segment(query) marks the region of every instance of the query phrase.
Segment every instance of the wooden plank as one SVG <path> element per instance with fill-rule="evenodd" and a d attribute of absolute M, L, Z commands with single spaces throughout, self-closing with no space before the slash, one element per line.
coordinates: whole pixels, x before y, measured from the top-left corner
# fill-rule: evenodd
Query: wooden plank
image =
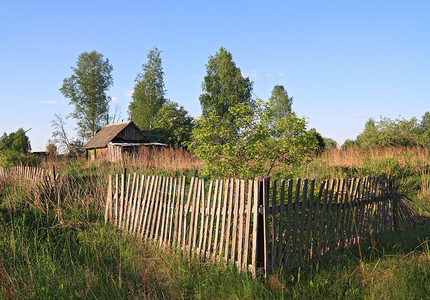
<path fill-rule="evenodd" d="M 345 207 L 345 179 L 342 179 L 340 183 L 340 199 L 338 205 L 338 218 L 336 223 L 338 224 L 337 227 L 338 225 L 336 232 L 335 239 L 337 242 L 337 246 L 338 250 L 342 245 L 342 242 L 344 234 L 344 222 L 343 222 Z"/>
<path fill-rule="evenodd" d="M 171 198 L 171 202 L 169 205 L 169 210 L 170 208 L 169 215 L 169 219 L 168 240 L 168 245 L 170 245 L 174 243 L 173 238 L 173 231 L 174 229 L 177 225 L 175 211 L 176 204 L 178 201 L 177 192 L 178 186 L 178 182 L 177 178 L 174 178 L 173 183 L 173 192 Z"/>
<path fill-rule="evenodd" d="M 352 244 L 355 244 L 357 241 L 357 231 L 356 222 L 357 212 L 358 200 L 358 196 L 360 189 L 361 184 L 362 182 L 361 178 L 358 178 L 357 182 L 356 180 L 356 184 L 353 195 L 354 195 L 352 203 Z"/>
<path fill-rule="evenodd" d="M 327 198 L 329 186 L 328 181 L 326 186 L 327 186 L 324 190 L 324 195 L 322 200 L 322 204 L 321 219 L 319 231 L 319 237 L 318 242 L 317 255 L 320 256 L 323 254 L 325 226 L 326 226 L 325 222 L 326 218 L 327 204 Z"/>
<path fill-rule="evenodd" d="M 207 251 L 208 255 L 207 256 L 209 259 L 212 248 L 212 241 L 214 225 L 217 213 L 218 212 L 219 212 L 220 205 L 217 205 L 219 184 L 218 178 L 215 182 L 215 190 L 213 200 L 212 208 L 210 211 L 211 220 L 210 221 L 210 229 L 208 238 Z M 215 255 L 216 249 L 216 243 L 215 241 L 213 252 Z M 218 231 L 218 227 L 217 225 L 216 234 Z M 208 208 L 210 204 L 210 202 L 209 201 L 208 204 Z M 211 182 L 211 187 L 212 185 L 212 180 Z"/>
<path fill-rule="evenodd" d="M 202 247 L 202 254 L 205 258 L 209 256 L 207 255 L 206 254 L 206 248 L 208 239 L 209 221 L 210 219 L 214 220 L 214 214 L 212 214 L 210 209 L 213 185 L 213 180 L 211 180 L 209 186 L 209 191 L 206 204 L 205 206 L 206 210 L 204 212 L 205 216 L 206 215 L 204 227 L 204 232 L 203 234 L 204 238 Z M 211 228 L 209 236 L 210 235 L 212 234 L 212 229 L 214 228 Z M 209 239 L 210 241 L 210 236 Z"/>
<path fill-rule="evenodd" d="M 230 248 L 229 249 L 230 244 L 231 228 L 232 217 L 233 211 L 233 207 L 234 187 L 234 181 L 232 178 L 230 181 L 230 195 L 228 209 L 228 217 L 226 234 L 225 243 L 225 247 L 224 258 L 225 262 L 228 262 L 228 256 Z"/>
<path fill-rule="evenodd" d="M 383 231 L 386 231 L 387 224 L 386 219 L 386 202 L 387 196 L 386 194 L 387 182 L 385 177 L 383 181 L 383 185 L 382 192 L 383 190 L 382 197 L 381 206 L 382 210 L 381 227 Z"/>
<path fill-rule="evenodd" d="M 267 212 L 269 205 L 269 194 L 270 180 L 267 176 L 264 179 L 263 199 L 264 203 L 263 208 L 264 240 L 264 276 L 267 277 L 268 273 L 271 271 L 269 261 L 269 251 L 268 247 L 269 243 L 268 239 L 269 237 L 269 231 L 268 212 Z"/>
<path fill-rule="evenodd" d="M 159 236 L 160 243 L 160 247 L 166 242 L 165 240 L 167 235 L 168 221 L 167 219 L 168 215 L 168 208 L 171 201 L 172 185 L 172 177 L 167 177 L 166 180 L 165 195 L 163 198 L 162 204 L 163 208 L 160 232 L 160 238 Z"/>
<path fill-rule="evenodd" d="M 288 180 L 288 204 L 286 232 L 286 241 L 285 262 L 285 266 L 287 270 L 291 267 L 292 267 L 292 264 L 290 259 L 291 255 L 290 256 L 291 250 L 291 246 L 290 246 L 292 242 L 291 237 L 292 232 L 291 223 L 292 215 L 293 211 L 292 196 L 293 180 L 289 179 L 291 180 Z"/>
<path fill-rule="evenodd" d="M 304 256 L 305 261 L 309 261 L 311 256 L 310 255 L 311 234 L 311 229 L 313 224 L 312 220 L 313 212 L 314 190 L 315 186 L 315 179 L 312 179 L 310 183 L 310 188 L 308 210 L 308 217 L 307 219 L 306 230 Z"/>
<path fill-rule="evenodd" d="M 191 216 L 189 228 L 190 228 L 189 232 L 188 241 L 188 250 L 191 251 L 192 251 L 192 241 L 194 225 L 194 222 L 196 210 L 196 199 L 197 187 L 199 187 L 199 179 L 197 178 L 196 177 L 193 191 L 193 195 L 191 199 L 190 198 L 191 202 L 187 202 L 190 204 L 189 206 L 191 210 Z"/>
<path fill-rule="evenodd" d="M 124 199 L 123 224 L 121 224 L 121 226 L 123 229 L 127 229 L 127 226 L 126 228 L 128 217 L 127 217 L 129 202 L 130 190 L 131 174 L 128 174 L 127 179 L 127 184 L 126 191 Z"/>
<path fill-rule="evenodd" d="M 151 234 L 151 235 L 155 242 L 160 236 L 159 229 L 160 229 L 161 219 L 162 215 L 163 205 L 165 198 L 166 197 L 165 188 L 167 184 L 167 177 L 162 177 L 162 185 L 160 190 L 159 191 L 155 208 L 157 211 L 156 217 L 157 215 L 156 225 L 155 229 L 154 234 Z"/>
<path fill-rule="evenodd" d="M 299 212 L 300 191 L 301 185 L 301 179 L 299 178 L 296 183 L 295 199 L 293 204 L 294 210 L 294 218 L 293 237 L 292 258 L 291 262 L 293 266 L 297 265 L 297 244 L 298 240 L 297 239 L 299 224 L 298 216 Z"/>
<path fill-rule="evenodd" d="M 246 213 L 245 220 L 246 226 L 245 233 L 244 252 L 242 264 L 242 269 L 246 269 L 248 264 L 249 244 L 251 232 L 250 231 L 252 206 L 253 194 L 253 185 L 254 181 L 249 179 L 248 184 L 248 190 L 246 208 Z"/>
<path fill-rule="evenodd" d="M 238 230 L 239 236 L 238 238 L 237 255 L 238 253 L 236 265 L 239 270 L 243 269 L 242 268 L 242 258 L 243 244 L 244 222 L 245 200 L 245 180 L 241 180 L 240 191 L 240 196 L 239 217 Z"/>
<path fill-rule="evenodd" d="M 304 252 L 303 254 L 304 248 L 304 242 L 305 224 L 306 218 L 305 220 L 306 212 L 307 197 L 308 185 L 308 179 L 304 179 L 303 181 L 302 198 L 301 216 L 300 227 L 300 238 L 298 246 L 298 256 L 300 264 L 303 264 L 304 260 Z"/>
<path fill-rule="evenodd" d="M 257 246 L 258 236 L 257 238 L 258 229 L 259 225 L 260 227 L 258 215 L 259 214 L 258 209 L 259 209 L 258 205 L 259 201 L 258 194 L 258 181 L 257 179 L 253 181 L 253 186 L 254 188 L 252 209 L 253 217 L 252 239 L 251 265 L 250 270 L 253 275 L 253 277 L 256 277 L 257 267 L 257 250 L 258 250 Z"/>
<path fill-rule="evenodd" d="M 155 206 L 157 196 L 160 184 L 161 177 L 156 175 L 154 185 L 151 195 L 151 200 L 149 212 L 147 221 L 146 228 L 145 240 L 152 238 L 151 233 L 151 228 L 155 222 L 155 217 L 153 217 Z"/>
<path fill-rule="evenodd" d="M 145 193 L 144 193 L 141 205 L 141 210 L 139 219 L 138 224 L 137 233 L 141 238 L 143 234 L 143 232 L 142 234 L 143 224 L 143 218 L 145 214 L 148 210 L 148 195 L 150 187 L 149 185 L 151 180 L 151 177 L 149 176 L 145 176 L 145 183 L 146 181 L 145 189 Z"/>
<path fill-rule="evenodd" d="M 352 217 L 352 207 L 353 191 L 355 183 L 355 178 L 351 178 L 347 183 L 348 183 L 347 189 L 347 193 L 346 198 L 347 196 L 346 206 L 345 211 L 346 209 L 345 224 L 345 242 L 344 246 L 346 247 L 350 245 L 350 239 L 351 233 L 350 226 Z"/>
<path fill-rule="evenodd" d="M 284 216 L 286 207 L 285 206 L 285 180 L 281 180 L 280 193 L 280 203 L 279 207 L 280 207 L 279 228 L 279 235 L 278 233 L 279 239 L 277 249 L 277 264 L 276 269 L 280 269 L 282 265 L 283 256 L 284 234 Z"/>
<path fill-rule="evenodd" d="M 216 226 L 215 234 L 214 247 L 213 254 L 212 258 L 215 259 L 217 251 L 218 248 L 219 252 L 218 256 L 221 257 L 222 247 L 223 243 L 222 242 L 223 231 L 220 238 L 219 248 L 218 245 L 219 229 L 221 213 L 221 209 L 222 207 L 223 217 L 225 214 L 225 209 L 224 209 L 226 205 L 221 206 L 222 202 L 222 192 L 223 180 L 221 180 L 219 186 L 218 203 L 219 203 L 217 211 L 217 215 Z M 221 225 L 221 231 L 223 227 L 224 229 L 224 225 Z M 225 220 L 224 216 L 222 220 Z M 227 189 L 223 190 L 226 191 L 226 190 Z"/>
<path fill-rule="evenodd" d="M 336 189 L 333 196 L 333 201 L 332 199 L 333 206 L 331 210 L 333 215 L 332 218 L 332 223 L 330 233 L 329 244 L 329 248 L 328 250 L 332 252 L 336 250 L 337 246 L 337 232 L 339 228 L 339 211 L 340 205 L 339 201 L 341 189 L 341 183 L 340 179 L 336 179 Z"/>
<path fill-rule="evenodd" d="M 277 233 L 276 215 L 275 210 L 276 206 L 277 186 L 277 179 L 273 180 L 272 195 L 272 207 L 270 215 L 272 221 L 271 230 L 271 237 L 272 241 L 271 246 L 271 270 L 275 272 L 276 260 L 276 253 L 277 247 L 276 243 Z"/>
<path fill-rule="evenodd" d="M 125 175 L 123 172 L 121 175 L 121 193 L 119 207 L 120 205 L 119 214 L 119 220 L 117 225 L 121 228 L 122 226 L 122 219 L 124 206 L 125 188 Z"/>
<path fill-rule="evenodd" d="M 363 195 L 362 200 L 363 204 L 360 223 L 360 228 L 359 230 L 362 236 L 368 233 L 368 224 L 367 226 L 368 218 L 368 208 L 370 204 L 369 198 L 370 196 L 370 191 L 372 183 L 372 179 L 369 175 L 366 179 L 366 183 L 363 191 Z"/>
<path fill-rule="evenodd" d="M 128 231 L 131 232 L 133 231 L 133 227 L 136 211 L 136 203 L 138 200 L 139 182 L 139 175 L 137 175 L 136 178 L 136 186 L 134 187 L 134 198 L 133 196 L 133 192 L 131 194 L 133 198 L 132 201 L 131 213 L 129 218 L 131 223 L 129 224 Z M 132 192 L 133 190 L 132 188 Z"/>
<path fill-rule="evenodd" d="M 234 200 L 233 215 L 234 216 L 233 221 L 232 242 L 231 253 L 230 258 L 232 265 L 235 265 L 236 255 L 237 237 L 238 213 L 239 209 L 240 193 L 240 181 L 236 178 L 236 183 Z"/>
<path fill-rule="evenodd" d="M 205 186 L 203 178 L 201 181 L 201 192 L 200 206 L 201 206 L 199 210 L 198 210 L 200 213 L 200 226 L 198 226 L 199 234 L 198 250 L 198 254 L 202 254 L 202 250 L 203 236 L 204 229 L 205 215 L 205 195 L 204 190 L 205 192 Z"/>
<path fill-rule="evenodd" d="M 198 225 L 200 209 L 200 205 L 202 185 L 203 179 L 198 179 L 197 184 L 197 196 L 195 200 L 196 205 L 194 207 L 195 211 L 194 216 L 194 221 L 192 221 L 194 225 L 193 232 L 193 236 L 191 248 L 192 254 L 194 257 L 194 253 L 197 252 L 197 239 Z"/>
<path fill-rule="evenodd" d="M 326 224 L 324 237 L 322 249 L 323 255 L 327 253 L 329 249 L 328 249 L 330 242 L 331 232 L 331 228 L 333 224 L 332 217 L 332 213 L 333 199 L 334 193 L 336 186 L 336 180 L 332 178 L 330 186 L 330 191 L 328 196 L 327 205 L 327 210 L 325 214 L 326 218 L 325 224 L 326 222 Z"/>
<path fill-rule="evenodd" d="M 178 231 L 177 229 L 177 244 L 176 244 L 179 249 L 180 245 L 181 247 L 182 235 L 185 230 L 185 226 L 183 226 L 183 215 L 185 211 L 185 205 L 184 201 L 185 197 L 186 179 L 185 176 L 183 176 L 181 182 L 180 187 L 181 185 L 181 192 L 179 208 Z"/>
<path fill-rule="evenodd" d="M 150 212 L 152 208 L 152 194 L 153 196 L 154 185 L 156 185 L 156 180 L 157 180 L 155 176 L 151 176 L 150 179 L 150 185 L 149 190 L 145 191 L 145 195 L 144 218 L 141 227 L 140 236 L 145 238 L 146 239 L 148 234 L 147 234 L 149 226 L 148 226 L 150 218 Z M 149 182 L 149 177 L 147 183 L 148 184 Z"/>
<path fill-rule="evenodd" d="M 108 220 L 112 218 L 111 216 L 112 208 L 111 210 L 112 202 L 112 188 L 113 190 L 112 183 L 112 175 L 109 175 L 108 184 L 108 190 L 106 203 L 105 212 L 105 224 L 107 224 Z"/>
<path fill-rule="evenodd" d="M 126 224 L 125 228 L 128 232 L 129 230 L 129 228 L 131 219 L 131 215 L 134 197 L 134 193 L 136 181 L 136 173 L 134 173 L 133 175 L 133 179 L 131 191 L 130 195 L 129 192 L 128 188 L 127 190 L 127 202 L 128 200 L 127 207 Z"/>
<path fill-rule="evenodd" d="M 197 181 L 193 176 L 191 179 L 191 181 L 189 191 L 187 199 L 187 203 L 185 204 L 183 220 L 183 239 L 182 237 L 183 244 L 182 248 L 185 250 L 187 245 L 186 241 L 187 227 L 187 219 L 190 207 L 192 203 L 192 193 L 195 188 L 197 184 L 197 183 L 194 182 Z M 191 239 L 188 244 L 189 246 L 191 243 Z M 190 228 L 192 227 L 190 226 L 189 226 Z"/>
<path fill-rule="evenodd" d="M 142 204 L 143 204 L 142 200 L 144 200 L 142 198 L 145 185 L 145 182 L 147 178 L 147 176 L 143 175 L 141 175 L 141 180 L 139 193 L 138 197 L 138 201 L 137 212 L 134 226 L 133 233 L 138 234 L 140 227 L 141 216 L 143 213 L 143 208 Z"/>

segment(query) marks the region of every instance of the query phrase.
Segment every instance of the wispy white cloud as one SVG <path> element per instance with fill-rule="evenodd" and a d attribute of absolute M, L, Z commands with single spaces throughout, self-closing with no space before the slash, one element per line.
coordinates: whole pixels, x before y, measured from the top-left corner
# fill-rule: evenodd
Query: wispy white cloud
<path fill-rule="evenodd" d="M 45 101 L 40 101 L 40 103 L 45 104 L 58 104 L 58 101 L 54 100 L 43 100 Z"/>
<path fill-rule="evenodd" d="M 271 73 L 267 73 L 266 76 L 269 77 L 273 76 L 273 74 Z"/>
<path fill-rule="evenodd" d="M 242 72 L 242 76 L 245 77 L 249 77 L 251 79 L 255 79 L 259 77 L 257 76 L 259 76 L 257 71 L 255 70 L 248 72 Z"/>
<path fill-rule="evenodd" d="M 278 76 L 282 77 L 286 74 L 283 73 L 278 73 Z"/>
<path fill-rule="evenodd" d="M 132 96 L 134 92 L 134 90 L 130 90 L 128 91 L 124 91 L 124 95 L 129 98 L 132 97 Z"/>
<path fill-rule="evenodd" d="M 372 117 L 369 115 L 353 115 L 352 118 L 362 118 L 360 119 L 367 118 L 365 119 Z"/>
<path fill-rule="evenodd" d="M 119 98 L 115 97 L 112 97 L 111 100 L 113 102 L 119 102 Z"/>

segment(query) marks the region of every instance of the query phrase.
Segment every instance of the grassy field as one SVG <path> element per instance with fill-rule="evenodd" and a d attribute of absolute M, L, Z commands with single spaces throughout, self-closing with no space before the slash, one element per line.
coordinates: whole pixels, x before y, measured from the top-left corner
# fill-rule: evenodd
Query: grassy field
<path fill-rule="evenodd" d="M 60 193 L 36 192 L 29 183 L 10 178 L 0 178 L 0 293 L 2 298 L 15 299 L 44 299 L 75 298 L 104 299 L 142 298 L 261 299 L 286 298 L 309 299 L 422 299 L 430 296 L 430 225 L 403 232 L 372 236 L 358 246 L 328 257 L 312 265 L 273 275 L 266 279 L 262 278 L 253 279 L 249 274 L 238 274 L 235 269 L 190 258 L 177 251 L 162 249 L 149 243 L 145 243 L 104 224 L 103 211 L 106 189 L 107 174 L 121 171 L 124 165 L 82 161 L 47 161 L 40 166 L 48 169 L 53 163 L 61 177 L 57 183 Z M 352 149 L 347 151 L 331 151 L 288 173 L 275 173 L 272 177 L 343 178 L 389 173 L 397 177 L 400 190 L 424 208 L 416 207 L 424 214 L 429 207 L 429 175 L 430 157 L 427 149 L 392 149 L 367 152 Z M 126 165 L 129 171 L 149 174 L 197 176 L 201 162 L 195 160 L 185 152 L 171 152 L 152 159 L 157 163 L 146 164 L 130 162 Z"/>

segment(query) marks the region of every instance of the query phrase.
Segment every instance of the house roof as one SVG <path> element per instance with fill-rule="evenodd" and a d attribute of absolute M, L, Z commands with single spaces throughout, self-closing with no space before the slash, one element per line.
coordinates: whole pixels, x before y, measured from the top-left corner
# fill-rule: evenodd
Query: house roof
<path fill-rule="evenodd" d="M 98 132 L 93 137 L 88 143 L 84 145 L 83 149 L 103 148 L 107 146 L 107 144 L 113 140 L 117 135 L 129 125 L 133 126 L 142 134 L 142 138 L 145 139 L 145 136 L 140 130 L 132 121 L 127 121 L 129 122 L 125 122 L 114 124 L 108 125 L 103 128 Z"/>

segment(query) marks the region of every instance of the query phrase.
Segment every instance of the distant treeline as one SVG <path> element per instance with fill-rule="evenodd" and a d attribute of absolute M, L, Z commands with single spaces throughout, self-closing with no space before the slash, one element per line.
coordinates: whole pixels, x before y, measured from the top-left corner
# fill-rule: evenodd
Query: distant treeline
<path fill-rule="evenodd" d="M 343 148 L 354 146 L 358 146 L 363 148 L 376 147 L 380 147 L 419 146 L 426 147 L 430 146 L 430 112 L 426 112 L 422 117 L 420 122 L 415 116 L 410 119 L 398 118 L 394 120 L 382 116 L 378 122 L 371 118 L 366 122 L 363 132 L 359 134 L 355 140 L 346 140 L 342 147 Z"/>

